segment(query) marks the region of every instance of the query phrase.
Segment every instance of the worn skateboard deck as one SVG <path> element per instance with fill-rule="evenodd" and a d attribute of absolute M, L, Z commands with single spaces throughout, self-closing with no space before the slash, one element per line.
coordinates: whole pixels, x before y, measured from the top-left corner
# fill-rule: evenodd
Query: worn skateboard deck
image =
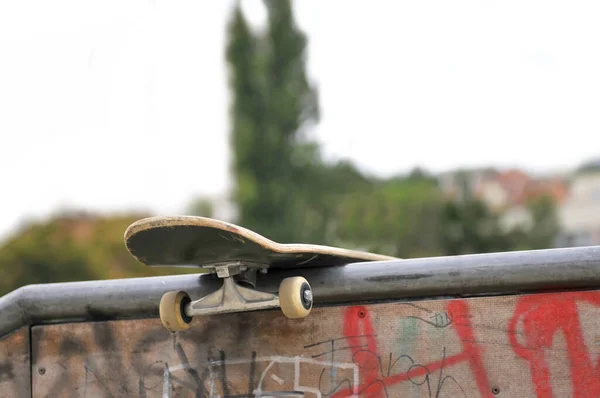
<path fill-rule="evenodd" d="M 194 216 L 175 216 L 171 217 L 153 217 L 140 220 L 129 226 L 124 237 L 127 249 L 139 261 L 148 266 L 181 266 L 205 268 L 235 262 L 239 262 L 250 267 L 275 268 L 305 267 L 339 265 L 358 262 L 391 260 L 395 258 L 382 255 L 333 247 L 307 244 L 280 244 L 242 227 L 214 219 Z"/>

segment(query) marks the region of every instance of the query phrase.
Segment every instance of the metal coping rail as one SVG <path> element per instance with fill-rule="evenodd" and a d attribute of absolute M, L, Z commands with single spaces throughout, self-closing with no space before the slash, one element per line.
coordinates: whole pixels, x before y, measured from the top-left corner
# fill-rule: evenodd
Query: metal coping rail
<path fill-rule="evenodd" d="M 263 291 L 276 293 L 281 279 L 290 276 L 305 276 L 313 287 L 315 306 L 323 305 L 401 299 L 423 299 L 444 296 L 464 297 L 489 294 L 513 294 L 523 292 L 600 287 L 600 246 L 450 256 L 360 263 L 342 266 L 270 270 L 266 275 L 259 275 L 256 288 Z M 0 339 L 21 327 L 62 322 L 93 321 L 157 317 L 160 298 L 165 292 L 173 290 L 186 290 L 194 300 L 214 290 L 222 283 L 211 275 L 183 275 L 30 285 L 22 287 L 0 298 Z"/>

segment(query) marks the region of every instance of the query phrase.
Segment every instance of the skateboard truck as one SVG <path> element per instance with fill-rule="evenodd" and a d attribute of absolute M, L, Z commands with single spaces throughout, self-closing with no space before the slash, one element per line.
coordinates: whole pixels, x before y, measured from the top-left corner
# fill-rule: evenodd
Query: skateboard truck
<path fill-rule="evenodd" d="M 280 284 L 278 294 L 272 294 L 255 290 L 256 274 L 259 268 L 255 266 L 250 267 L 237 262 L 220 265 L 211 266 L 213 273 L 223 280 L 223 285 L 217 290 L 193 302 L 185 291 L 174 291 L 165 293 L 162 297 L 159 305 L 160 319 L 164 326 L 172 332 L 186 330 L 190 327 L 193 316 L 271 309 L 280 307 L 285 316 L 292 319 L 306 317 L 312 309 L 313 297 L 311 288 L 304 277 L 292 277 L 284 279 Z M 265 273 L 266 268 L 260 268 L 261 273 Z"/>

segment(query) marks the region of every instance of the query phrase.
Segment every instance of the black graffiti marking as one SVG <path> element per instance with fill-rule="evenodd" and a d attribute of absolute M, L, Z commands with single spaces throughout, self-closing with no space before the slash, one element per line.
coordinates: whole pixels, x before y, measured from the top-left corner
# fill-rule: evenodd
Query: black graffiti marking
<path fill-rule="evenodd" d="M 304 346 L 304 348 L 310 348 L 318 346 L 329 345 L 330 350 L 311 356 L 315 358 L 331 354 L 331 366 L 321 368 L 318 384 L 319 391 L 324 397 L 328 397 L 346 389 L 352 390 L 352 382 L 347 377 L 337 381 L 334 375 L 334 353 L 345 350 L 360 348 L 351 355 L 352 363 L 356 365 L 359 370 L 371 372 L 377 370 L 378 377 L 360 388 L 357 392 L 359 396 L 374 386 L 378 384 L 385 397 L 389 397 L 388 388 L 385 383 L 384 379 L 405 372 L 408 381 L 414 385 L 426 387 L 429 398 L 439 398 L 446 381 L 451 381 L 466 395 L 465 391 L 455 378 L 450 375 L 444 376 L 446 352 L 445 346 L 442 350 L 442 358 L 437 385 L 434 392 L 431 383 L 431 373 L 427 366 L 416 362 L 414 358 L 407 354 L 395 355 L 389 352 L 386 364 L 380 355 L 367 348 L 368 344 L 360 346 L 353 346 L 335 347 L 335 341 L 346 340 L 346 337 L 322 341 Z M 425 371 L 423 376 L 416 377 L 410 374 L 417 368 L 421 368 Z M 330 380 L 329 388 L 324 384 L 324 380 Z M 401 367 L 402 362 L 406 362 L 406 367 Z M 367 337 L 366 336 L 352 336 L 356 338 Z M 325 377 L 328 370 L 330 377 Z"/>
<path fill-rule="evenodd" d="M 373 337 L 377 337 L 377 335 L 375 334 L 365 334 L 363 335 L 359 335 L 342 337 L 331 339 L 329 339 L 310 344 L 303 347 L 305 349 L 314 347 L 325 344 L 329 344 L 332 342 L 354 338 Z"/>
<path fill-rule="evenodd" d="M 107 387 L 106 384 L 106 380 L 103 378 L 98 376 L 88 365 L 84 365 L 85 373 L 85 375 L 84 396 L 87 396 L 88 377 L 88 373 L 89 374 L 93 375 L 96 380 L 97 380 L 99 385 L 103 388 L 108 397 L 115 397 Z"/>
<path fill-rule="evenodd" d="M 138 383 L 138 393 L 141 398 L 146 398 L 146 391 L 151 391 L 158 387 L 158 386 L 162 385 L 162 377 L 154 385 L 148 386 L 146 384 L 146 379 L 149 375 L 152 376 L 162 376 L 164 373 L 164 369 L 168 368 L 168 364 L 162 360 L 158 360 L 148 365 L 140 375 Z"/>
<path fill-rule="evenodd" d="M 453 319 L 449 313 L 445 312 L 437 313 L 429 318 L 434 320 L 429 320 L 416 316 L 407 316 L 404 318 L 410 318 L 419 320 L 428 324 L 436 328 L 445 328 L 453 323 Z"/>
<path fill-rule="evenodd" d="M 89 368 L 98 369 L 97 365 L 93 359 L 89 357 L 87 347 L 80 341 L 70 336 L 66 336 L 60 343 L 59 348 L 59 355 L 61 359 L 70 362 L 75 361 L 75 355 L 81 355 L 85 358 L 84 365 L 84 381 L 88 382 L 87 374 L 88 375 Z M 63 371 L 57 379 L 55 383 L 49 387 L 49 392 L 46 396 L 62 396 L 61 392 L 70 387 L 74 381 L 71 372 Z M 97 385 L 104 391 L 105 396 L 114 396 L 103 379 L 96 378 Z M 57 364 L 64 369 L 69 369 L 62 361 Z M 84 394 L 87 394 L 87 384 L 83 386 L 84 390 Z"/>
<path fill-rule="evenodd" d="M 204 371 L 201 379 L 203 387 L 208 379 L 212 382 L 211 369 L 213 370 L 212 375 L 216 372 L 223 398 L 254 398 L 254 393 L 256 377 L 256 360 L 257 354 L 254 350 L 251 354 L 251 359 L 248 368 L 248 388 L 246 393 L 238 394 L 235 395 L 231 393 L 230 388 L 231 383 L 228 379 L 226 368 L 227 368 L 226 353 L 223 349 L 219 349 L 219 358 L 216 362 L 213 358 L 209 358 L 204 367 Z M 203 394 L 206 394 L 206 398 L 210 396 L 210 392 L 203 388 Z M 214 363 L 217 362 L 216 369 Z"/>
<path fill-rule="evenodd" d="M 253 351 L 252 354 L 252 360 L 250 366 L 248 386 L 248 395 L 252 394 L 254 390 L 255 386 L 254 387 L 254 382 L 256 367 L 256 355 L 257 355 L 255 351 Z"/>
<path fill-rule="evenodd" d="M 452 314 L 445 312 L 436 312 L 424 307 L 418 305 L 414 303 L 401 303 L 399 304 L 409 306 L 419 310 L 427 314 L 434 314 L 426 319 L 425 320 L 425 316 L 407 316 L 404 318 L 410 318 L 419 320 L 437 328 L 444 328 L 452 324 L 453 320 Z"/>
<path fill-rule="evenodd" d="M 212 383 L 212 387 L 223 397 L 232 398 L 253 398 L 257 379 L 256 352 L 252 352 L 246 375 L 248 379 L 247 392 L 240 394 L 234 394 L 227 370 L 227 358 L 225 350 L 219 349 L 216 356 L 207 355 L 205 359 L 200 361 L 199 367 L 190 363 L 189 355 L 178 341 L 174 341 L 172 348 L 176 355 L 187 380 L 184 380 L 169 372 L 169 364 L 161 360 L 156 360 L 149 364 L 143 366 L 139 355 L 132 355 L 132 368 L 136 369 L 139 377 L 137 385 L 138 392 L 140 397 L 146 397 L 149 391 L 159 390 L 166 386 L 164 382 L 165 372 L 169 375 L 171 389 L 175 385 L 193 392 L 197 398 L 205 398 L 210 396 L 211 392 L 207 388 L 207 383 Z M 127 372 L 116 373 L 120 369 L 124 369 L 122 358 L 113 342 L 101 335 L 92 340 L 92 345 L 71 336 L 63 339 L 59 347 L 60 357 L 67 361 L 58 365 L 65 369 L 72 369 L 76 358 L 85 358 L 83 366 L 83 382 L 82 390 L 84 397 L 91 394 L 90 386 L 93 382 L 105 397 L 128 396 L 127 383 L 128 376 Z M 58 396 L 73 388 L 74 377 L 75 373 L 67 371 L 61 373 L 54 385 L 50 386 L 50 396 Z M 144 336 L 134 348 L 134 353 L 153 352 L 151 345 L 165 342 L 169 336 L 157 338 L 156 335 L 162 335 L 162 328 L 158 334 L 156 330 Z M 93 344 L 99 345 L 106 361 L 101 361 L 105 366 L 101 367 L 92 359 Z M 101 332 L 105 337 L 109 335 L 104 328 Z M 236 380 L 240 375 L 236 373 Z M 114 369 L 109 368 L 114 365 Z"/>
<path fill-rule="evenodd" d="M 196 369 L 190 366 L 189 361 L 186 354 L 181 345 L 180 342 L 175 342 L 175 350 L 179 358 L 180 362 L 185 368 L 186 373 L 189 374 L 192 379 L 196 385 L 196 396 L 198 397 L 202 396 L 200 392 L 202 390 L 204 390 L 204 384 Z"/>
<path fill-rule="evenodd" d="M 435 397 L 438 398 L 443 386 L 444 382 L 447 380 L 455 381 L 454 382 L 460 389 L 465 397 L 467 396 L 465 391 L 455 378 L 451 376 L 448 376 L 442 377 L 444 369 L 444 367 L 446 356 L 446 349 L 447 348 L 443 347 L 442 359 L 442 363 L 439 370 L 438 386 L 437 388 Z"/>
<path fill-rule="evenodd" d="M 230 396 L 231 394 L 229 390 L 228 380 L 226 372 L 226 362 L 225 360 L 226 358 L 224 350 L 219 350 L 221 364 L 220 368 L 219 377 L 223 392 L 223 395 L 226 397 Z"/>
<path fill-rule="evenodd" d="M 350 349 L 360 348 L 364 348 L 368 346 L 367 344 L 363 344 L 365 345 L 348 346 L 334 349 L 332 344 L 332 349 L 329 351 L 321 353 L 314 355 L 312 355 L 312 358 L 316 358 L 324 356 L 330 354 L 332 354 L 331 358 L 331 362 L 334 362 L 334 358 L 333 356 L 334 352 L 342 351 Z"/>
<path fill-rule="evenodd" d="M 433 311 L 425 307 L 420 306 L 414 303 L 406 302 L 401 302 L 398 304 L 409 306 L 420 310 L 429 313 L 433 313 Z"/>
<path fill-rule="evenodd" d="M 95 324 L 92 329 L 94 334 L 92 339 L 79 340 L 71 334 L 60 341 L 59 354 L 63 363 L 56 364 L 70 370 L 84 358 L 85 386 L 81 386 L 84 394 L 91 393 L 92 382 L 106 396 L 126 396 L 133 392 L 128 391 L 131 369 L 137 372 L 138 380 L 137 387 L 140 397 L 145 397 L 149 391 L 156 391 L 168 385 L 174 392 L 178 388 L 186 389 L 200 398 L 209 397 L 212 392 L 231 398 L 253 397 L 261 373 L 256 364 L 257 354 L 253 351 L 246 365 L 242 365 L 244 374 L 239 373 L 240 368 L 233 369 L 227 363 L 227 351 L 223 349 L 209 348 L 203 342 L 212 341 L 216 328 L 211 332 L 203 327 L 189 333 L 171 334 L 159 328 L 147 331 L 132 347 L 131 366 L 125 366 L 122 344 L 111 325 Z M 327 357 L 330 362 L 317 372 L 319 388 L 324 397 L 354 386 L 351 378 L 336 373 L 338 369 L 334 366 L 336 357 L 340 357 L 339 353 L 350 350 L 353 363 L 362 370 L 377 371 L 379 377 L 360 387 L 362 393 L 375 387 L 388 394 L 389 387 L 385 385 L 385 377 L 406 372 L 409 383 L 427 388 L 430 397 L 438 397 L 444 387 L 454 384 L 463 389 L 451 375 L 446 375 L 443 362 L 436 385 L 427 367 L 418 363 L 410 356 L 391 353 L 384 360 L 369 348 L 368 344 L 349 344 L 339 341 L 355 338 L 377 337 L 374 333 L 354 336 L 348 336 L 325 340 L 305 345 L 304 349 L 315 349 L 312 358 Z M 426 315 L 413 317 L 437 327 L 448 326 L 453 318 L 447 313 L 436 313 L 414 305 Z M 162 349 L 175 354 L 182 374 L 170 374 L 167 361 L 155 360 L 149 364 L 142 354 L 161 355 Z M 62 370 L 49 390 L 59 395 L 72 387 L 76 373 Z M 231 379 L 233 375 L 236 382 L 242 377 L 247 377 L 247 392 L 236 395 Z M 91 353 L 95 352 L 94 346 L 99 347 L 104 359 L 96 363 Z M 178 339 L 184 339 L 194 343 L 191 350 L 186 351 Z M 420 376 L 411 376 L 410 372 L 420 367 L 424 368 Z M 170 383 L 163 382 L 165 375 L 170 378 Z M 172 337 L 173 344 L 170 348 L 167 343 Z M 246 340 L 241 337 L 239 345 Z M 209 382 L 214 392 L 208 389 Z M 236 387 L 246 388 L 236 383 Z"/>
<path fill-rule="evenodd" d="M 334 357 L 333 353 L 338 351 L 342 351 L 357 348 L 364 348 L 368 346 L 367 344 L 362 345 L 358 346 L 348 346 L 337 348 L 335 346 L 335 342 L 348 339 L 355 338 L 371 337 L 375 337 L 378 335 L 368 334 L 363 335 L 358 335 L 354 336 L 342 337 L 321 341 L 307 345 L 303 347 L 305 349 L 325 345 L 330 345 L 330 349 L 328 351 L 320 352 L 317 354 L 312 355 L 312 358 L 316 358 L 331 354 L 330 362 L 334 362 Z"/>
<path fill-rule="evenodd" d="M 327 368 L 323 368 L 320 373 L 318 386 L 319 384 L 319 390 L 323 396 L 328 396 L 332 395 L 338 391 L 343 391 L 342 386 L 347 383 L 347 388 L 351 390 L 352 388 L 352 382 L 347 378 L 342 379 L 338 384 L 333 387 L 333 389 L 327 391 L 323 390 L 323 376 Z"/>
<path fill-rule="evenodd" d="M 49 397 L 66 395 L 70 389 L 77 390 L 81 389 L 84 397 L 91 394 L 90 386 L 95 385 L 101 392 L 102 396 L 108 397 L 132 395 L 128 388 L 128 368 L 133 368 L 139 374 L 138 385 L 139 397 L 145 397 L 147 392 L 158 387 L 162 388 L 162 382 L 149 387 L 147 378 L 156 375 L 157 371 L 156 364 L 163 361 L 157 361 L 145 366 L 140 362 L 139 355 L 132 355 L 132 362 L 130 367 L 124 366 L 121 343 L 111 325 L 102 323 L 95 323 L 92 327 L 93 339 L 84 341 L 70 333 L 55 343 L 59 344 L 59 362 L 55 364 L 63 369 L 51 384 L 46 384 Z M 166 332 L 158 333 L 154 330 L 140 339 L 134 349 L 133 354 L 148 352 L 151 345 L 158 342 L 164 342 L 169 336 Z M 32 346 L 38 354 L 40 341 L 47 337 L 42 329 L 40 328 Z M 82 385 L 77 387 L 76 372 L 71 371 L 77 366 L 83 366 Z M 96 362 L 92 354 L 97 346 L 102 353 L 102 361 Z M 161 369 L 160 376 L 165 372 Z M 149 340 L 153 344 L 147 344 Z M 83 361 L 77 360 L 82 357 Z"/>

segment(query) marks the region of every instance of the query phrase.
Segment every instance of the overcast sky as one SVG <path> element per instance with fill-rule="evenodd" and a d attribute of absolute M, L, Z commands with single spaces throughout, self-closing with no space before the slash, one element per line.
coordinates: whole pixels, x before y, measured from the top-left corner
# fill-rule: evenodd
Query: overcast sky
<path fill-rule="evenodd" d="M 228 96 L 223 56 L 225 25 L 232 1 L 162 0 L 132 1 L 5 0 L 0 3 L 0 164 L 1 175 L 0 238 L 25 218 L 42 216 L 64 206 L 106 211 L 144 209 L 162 214 L 181 213 L 193 195 L 220 194 L 228 189 Z M 600 3 L 593 1 L 480 0 L 476 1 L 305 1 L 295 6 L 298 21 L 309 37 L 309 72 L 320 89 L 323 117 L 316 133 L 328 156 L 351 158 L 366 171 L 385 175 L 404 171 L 418 165 L 437 171 L 462 166 L 495 165 L 522 166 L 536 171 L 576 166 L 580 161 L 599 154 L 600 108 Z M 260 0 L 242 3 L 254 25 L 265 17 Z"/>

